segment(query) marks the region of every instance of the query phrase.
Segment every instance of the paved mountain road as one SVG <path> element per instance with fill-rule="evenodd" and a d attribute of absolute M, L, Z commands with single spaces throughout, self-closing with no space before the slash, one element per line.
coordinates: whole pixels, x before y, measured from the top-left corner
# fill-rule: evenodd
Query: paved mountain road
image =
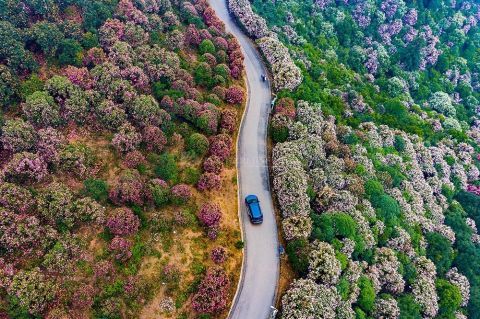
<path fill-rule="evenodd" d="M 277 229 L 269 183 L 266 141 L 271 98 L 270 86 L 261 80 L 261 75 L 267 72 L 260 56 L 251 40 L 243 33 L 234 20 L 230 17 L 225 0 L 210 0 L 209 3 L 216 12 L 218 16 L 226 25 L 226 29 L 238 39 L 244 53 L 249 97 L 239 136 L 237 157 L 240 210 L 245 246 L 243 272 L 236 296 L 229 315 L 229 319 L 265 319 L 270 317 L 271 307 L 274 303 L 279 274 L 278 244 Z M 252 225 L 248 218 L 244 202 L 244 197 L 249 194 L 256 194 L 259 198 L 265 221 L 260 225 Z"/>

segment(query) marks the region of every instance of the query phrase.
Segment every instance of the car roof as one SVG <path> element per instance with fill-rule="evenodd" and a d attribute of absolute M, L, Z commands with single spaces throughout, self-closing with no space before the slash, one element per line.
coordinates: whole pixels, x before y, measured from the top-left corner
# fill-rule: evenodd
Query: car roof
<path fill-rule="evenodd" d="M 255 202 L 249 203 L 250 210 L 253 218 L 259 218 L 263 216 L 260 207 L 258 200 L 257 202 Z M 256 199 L 256 196 L 255 197 Z"/>

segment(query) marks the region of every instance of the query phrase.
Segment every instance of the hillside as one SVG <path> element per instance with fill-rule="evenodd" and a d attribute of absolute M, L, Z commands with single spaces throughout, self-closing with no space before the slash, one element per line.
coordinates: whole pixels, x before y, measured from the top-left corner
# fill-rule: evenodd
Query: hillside
<path fill-rule="evenodd" d="M 472 1 L 332 1 L 328 0 L 306 1 L 287 0 L 259 1 L 229 0 L 230 8 L 247 34 L 255 40 L 269 66 L 278 96 L 270 126 L 270 135 L 275 143 L 272 155 L 273 184 L 281 213 L 283 236 L 288 242 L 286 252 L 297 277 L 281 298 L 281 318 L 480 318 L 480 241 L 476 226 L 480 221 L 478 209 L 479 93 L 479 5 Z"/>
<path fill-rule="evenodd" d="M 132 0 L 49 0 L 43 1 L 14 0 L 0 2 L 0 80 L 1 128 L 0 172 L 0 318 L 223 318 L 235 291 L 242 255 L 236 200 L 235 138 L 244 103 L 243 58 L 236 40 L 228 34 L 206 1 Z"/>

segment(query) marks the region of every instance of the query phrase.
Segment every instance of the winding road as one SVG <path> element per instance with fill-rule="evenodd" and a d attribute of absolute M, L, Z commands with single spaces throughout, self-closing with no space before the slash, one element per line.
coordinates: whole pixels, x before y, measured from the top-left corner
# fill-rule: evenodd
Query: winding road
<path fill-rule="evenodd" d="M 240 209 L 240 217 L 245 245 L 242 273 L 235 297 L 228 318 L 233 319 L 265 319 L 270 317 L 272 310 L 270 306 L 274 305 L 279 273 L 278 241 L 277 229 L 269 183 L 269 175 L 267 163 L 267 130 L 271 98 L 270 86 L 261 80 L 261 74 L 268 74 L 262 60 L 255 46 L 236 24 L 229 14 L 225 0 L 209 0 L 210 5 L 216 12 L 218 17 L 225 23 L 227 31 L 233 34 L 238 40 L 244 52 L 248 91 L 248 101 L 240 130 L 237 148 L 237 161 Z M 256 194 L 259 198 L 264 216 L 263 225 L 252 225 L 249 220 L 243 199 L 249 194 Z"/>

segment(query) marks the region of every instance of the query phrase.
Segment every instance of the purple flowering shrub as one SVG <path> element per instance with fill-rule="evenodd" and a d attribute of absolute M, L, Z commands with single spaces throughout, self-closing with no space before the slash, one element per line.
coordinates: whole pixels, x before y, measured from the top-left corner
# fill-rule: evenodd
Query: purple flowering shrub
<path fill-rule="evenodd" d="M 227 305 L 228 295 L 228 291 L 230 287 L 230 281 L 224 270 L 220 268 L 210 268 L 201 282 L 197 292 L 193 297 L 192 302 L 192 308 L 198 313 L 206 313 L 213 314 L 218 313 L 225 309 Z"/>
<path fill-rule="evenodd" d="M 138 217 L 129 208 L 123 207 L 122 208 L 118 208 L 112 211 L 108 217 L 107 216 L 106 226 L 113 235 L 120 236 L 129 236 L 135 234 L 138 230 L 140 225 L 140 221 Z"/>

